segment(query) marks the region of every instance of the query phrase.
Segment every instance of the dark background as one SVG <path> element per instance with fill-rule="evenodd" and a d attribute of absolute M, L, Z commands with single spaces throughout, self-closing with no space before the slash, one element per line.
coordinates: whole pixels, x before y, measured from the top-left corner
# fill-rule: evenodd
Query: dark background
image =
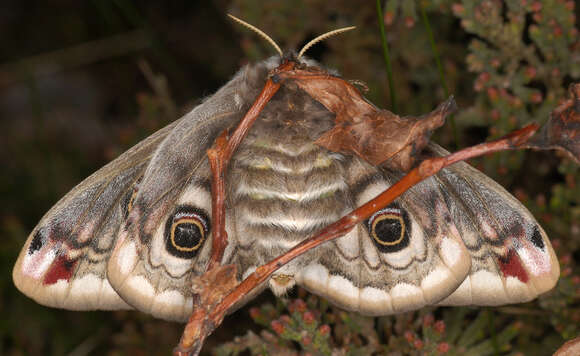
<path fill-rule="evenodd" d="M 0 261 L 3 271 L 0 275 L 0 354 L 165 354 L 177 343 L 182 325 L 155 320 L 138 312 L 71 312 L 41 307 L 21 294 L 12 285 L 11 271 L 21 245 L 40 218 L 54 203 L 81 180 L 149 134 L 182 115 L 225 83 L 243 64 L 276 54 L 265 41 L 225 17 L 229 11 L 267 32 L 284 49 L 298 49 L 317 34 L 353 24 L 359 28 L 319 44 L 307 53 L 327 66 L 337 68 L 345 78 L 363 81 L 370 88 L 366 96 L 381 108 L 391 107 L 374 1 L 172 1 L 168 2 L 119 0 L 91 1 L 27 1 L 5 0 L 0 5 L 0 198 Z M 451 148 L 476 143 L 534 119 L 545 122 L 548 113 L 541 103 L 525 102 L 526 116 L 518 116 L 515 123 L 507 117 L 490 119 L 497 105 L 476 85 L 482 71 L 469 67 L 470 41 L 478 38 L 452 10 L 453 1 L 436 1 L 427 8 L 449 88 L 463 112 L 456 116 L 459 137 L 455 141 L 449 124 L 436 135 L 440 143 Z M 554 237 L 579 240 L 577 168 L 552 153 L 505 154 L 475 163 L 522 198 Z M 398 115 L 427 113 L 446 98 L 428 40 L 428 36 L 417 12 L 415 18 L 396 12 L 393 25 L 387 27 L 398 99 Z M 210 340 L 205 350 L 255 327 L 244 308 L 228 319 Z M 562 65 L 563 78 L 555 92 L 563 98 L 567 84 L 578 79 L 576 71 Z M 554 107 L 559 98 L 548 96 L 549 89 L 544 83 L 529 84 L 551 102 L 545 107 Z M 563 242 L 572 253 L 572 263 L 578 260 L 578 242 Z M 272 298 L 268 293 L 253 305 Z M 525 20 L 534 22 L 530 13 Z"/>

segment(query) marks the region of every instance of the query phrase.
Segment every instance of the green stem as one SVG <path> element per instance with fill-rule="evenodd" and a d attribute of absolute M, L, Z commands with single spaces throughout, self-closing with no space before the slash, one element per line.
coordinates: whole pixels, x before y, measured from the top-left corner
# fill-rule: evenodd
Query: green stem
<path fill-rule="evenodd" d="M 495 328 L 495 312 L 489 311 L 488 309 L 487 313 L 488 312 L 490 316 L 489 321 L 489 328 L 491 336 L 491 341 L 494 352 L 494 355 L 497 356 L 500 354 L 500 349 L 498 343 L 497 336 Z"/>
<path fill-rule="evenodd" d="M 446 81 L 444 71 L 441 62 L 438 50 L 436 45 L 430 23 L 425 10 L 424 4 L 421 1 L 420 5 L 422 20 L 426 30 L 428 37 L 438 70 L 441 83 L 443 87 L 446 99 L 450 94 Z M 459 142 L 457 129 L 454 117 L 452 114 L 449 118 L 456 146 L 459 148 Z"/>
<path fill-rule="evenodd" d="M 380 0 L 376 0 L 377 13 L 382 42 L 383 52 L 386 68 L 389 87 L 390 97 L 393 112 L 398 113 L 398 108 L 397 104 L 396 91 L 395 89 L 391 65 L 388 45 L 386 40 L 384 24 L 383 15 Z"/>

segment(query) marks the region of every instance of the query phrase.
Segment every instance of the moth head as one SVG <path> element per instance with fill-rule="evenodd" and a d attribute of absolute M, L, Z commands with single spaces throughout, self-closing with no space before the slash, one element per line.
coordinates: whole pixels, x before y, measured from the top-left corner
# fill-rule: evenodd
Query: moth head
<path fill-rule="evenodd" d="M 281 58 L 294 61 L 300 64 L 303 56 L 306 51 L 317 43 L 322 41 L 333 36 L 356 28 L 355 26 L 351 26 L 337 29 L 328 32 L 318 36 L 304 45 L 300 51 L 296 55 L 294 52 L 284 55 L 283 51 L 280 48 L 272 38 L 262 31 L 256 27 L 230 14 L 227 14 L 230 18 L 255 32 L 263 38 L 275 48 Z"/>

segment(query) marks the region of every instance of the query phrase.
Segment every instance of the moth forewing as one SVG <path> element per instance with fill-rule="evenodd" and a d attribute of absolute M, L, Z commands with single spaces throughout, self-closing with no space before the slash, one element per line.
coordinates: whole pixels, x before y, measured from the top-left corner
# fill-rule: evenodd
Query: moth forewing
<path fill-rule="evenodd" d="M 184 117 L 155 134 L 82 182 L 49 211 L 28 239 L 13 270 L 16 287 L 42 304 L 71 309 L 111 309 L 132 307 L 163 319 L 185 321 L 193 310 L 191 280 L 205 272 L 211 251 L 212 230 L 210 174 L 206 151 L 222 131 L 236 125 L 262 89 L 270 71 L 282 62 L 278 56 L 241 69 L 232 80 Z M 277 271 L 267 284 L 278 295 L 298 284 L 344 308 L 370 315 L 394 314 L 440 303 L 491 305 L 528 301 L 554 286 L 560 270 L 549 240 L 529 212 L 498 184 L 465 164 L 459 164 L 413 187 L 400 198 L 339 239 L 308 252 Z M 221 264 L 236 264 L 239 280 L 324 227 L 373 198 L 402 177 L 403 172 L 384 166 L 373 166 L 357 156 L 333 152 L 313 142 L 335 125 L 333 113 L 295 85 L 284 85 L 266 106 L 232 158 L 227 176 L 226 229 L 229 241 Z M 301 65 L 319 65 L 307 59 L 294 59 Z M 430 145 L 433 154 L 445 154 L 437 145 Z M 321 67 L 320 72 L 334 73 Z"/>
<path fill-rule="evenodd" d="M 460 230 L 464 241 L 472 257 L 472 267 L 469 275 L 454 293 L 440 303 L 444 305 L 499 305 L 529 301 L 553 288 L 557 282 L 560 273 L 559 262 L 545 232 L 528 210 L 514 197 L 497 183 L 466 163 L 460 163 L 448 168 L 436 176 L 445 194 L 447 203 L 453 213 L 453 218 Z M 439 154 L 447 153 L 438 146 L 432 145 L 431 149 Z"/>
<path fill-rule="evenodd" d="M 18 289 L 41 304 L 49 306 L 77 310 L 108 309 L 127 309 L 131 307 L 121 299 L 111 287 L 106 277 L 106 266 L 109 255 L 114 245 L 120 224 L 124 218 L 127 198 L 131 194 L 132 188 L 142 175 L 155 149 L 179 121 L 176 121 L 139 143 L 80 183 L 50 209 L 31 233 L 19 255 L 13 271 L 13 280 Z"/>

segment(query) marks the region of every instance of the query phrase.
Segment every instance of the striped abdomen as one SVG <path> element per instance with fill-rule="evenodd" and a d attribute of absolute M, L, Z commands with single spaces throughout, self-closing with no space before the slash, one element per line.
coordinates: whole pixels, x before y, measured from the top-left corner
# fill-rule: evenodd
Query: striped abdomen
<path fill-rule="evenodd" d="M 231 205 L 236 208 L 230 210 L 234 216 L 228 216 L 233 225 L 230 230 L 235 232 L 239 247 L 241 260 L 247 258 L 252 260 L 242 261 L 243 265 L 259 265 L 270 260 L 291 248 L 314 232 L 337 220 L 349 210 L 347 191 L 348 187 L 344 172 L 344 157 L 308 142 L 277 142 L 267 137 L 248 141 L 235 156 L 229 181 Z M 256 254 L 257 250 L 263 253 Z"/>

